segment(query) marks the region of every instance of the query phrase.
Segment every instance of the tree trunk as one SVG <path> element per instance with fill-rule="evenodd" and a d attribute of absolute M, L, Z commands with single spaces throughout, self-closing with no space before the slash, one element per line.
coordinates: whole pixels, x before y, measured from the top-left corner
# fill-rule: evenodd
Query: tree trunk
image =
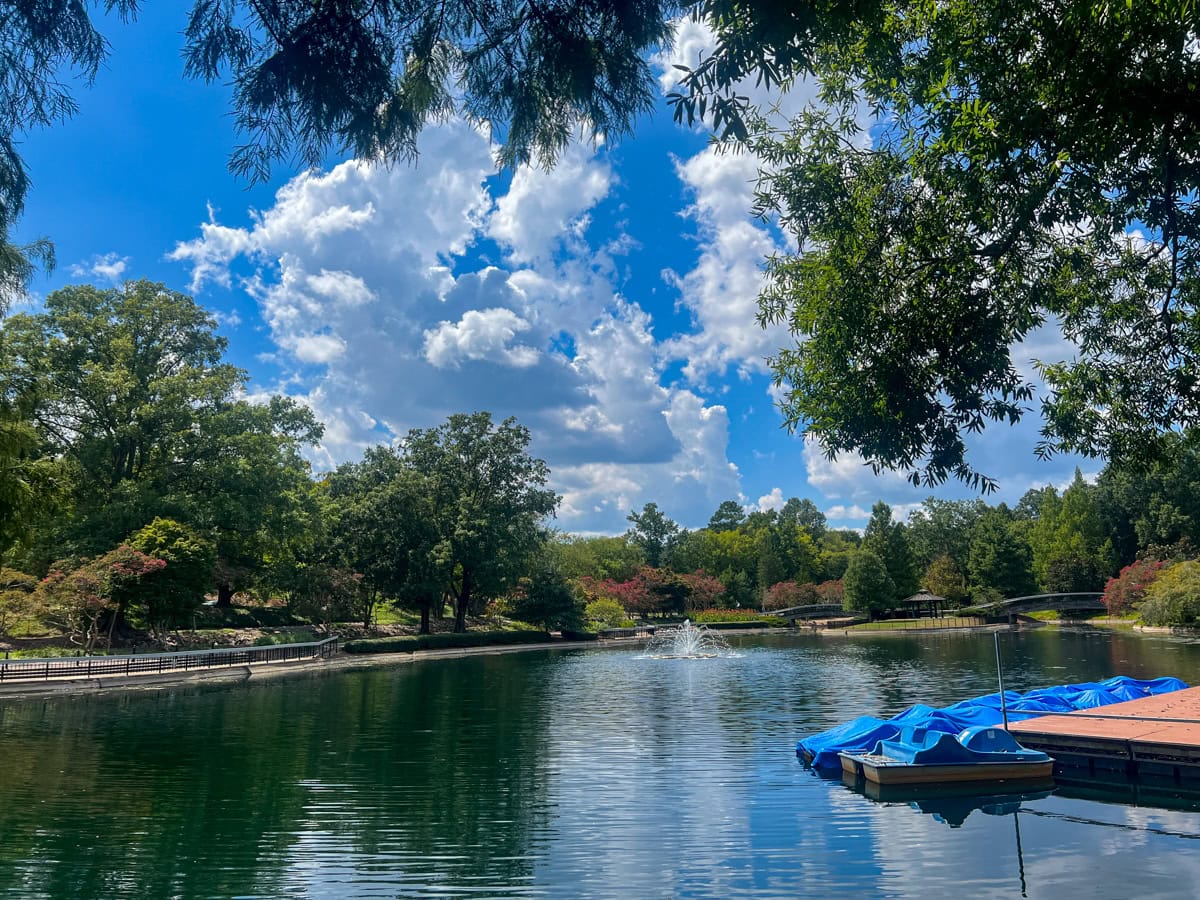
<path fill-rule="evenodd" d="M 471 579 L 469 570 L 464 570 L 462 578 L 462 587 L 456 599 L 455 616 L 455 624 L 454 629 L 455 633 L 464 633 L 466 629 L 466 617 L 471 598 Z"/>
<path fill-rule="evenodd" d="M 419 633 L 423 635 L 430 634 L 430 609 L 432 604 L 432 600 L 427 600 L 422 603 L 420 608 L 421 618 Z"/>
<path fill-rule="evenodd" d="M 229 608 L 232 604 L 232 599 L 234 592 L 233 585 L 229 583 L 222 583 L 217 585 L 218 593 L 217 608 Z"/>

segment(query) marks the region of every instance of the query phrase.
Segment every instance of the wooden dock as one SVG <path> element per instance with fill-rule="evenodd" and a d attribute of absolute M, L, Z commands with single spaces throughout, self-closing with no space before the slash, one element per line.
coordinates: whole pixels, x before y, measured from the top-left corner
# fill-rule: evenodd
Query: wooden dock
<path fill-rule="evenodd" d="M 1124 771 L 1125 775 L 1163 777 L 1176 782 L 1200 782 L 1200 686 L 1179 691 L 1071 713 L 1046 715 L 1011 724 L 1009 730 L 1024 746 L 1045 751 L 1056 759 L 1056 773 L 1060 767 Z"/>

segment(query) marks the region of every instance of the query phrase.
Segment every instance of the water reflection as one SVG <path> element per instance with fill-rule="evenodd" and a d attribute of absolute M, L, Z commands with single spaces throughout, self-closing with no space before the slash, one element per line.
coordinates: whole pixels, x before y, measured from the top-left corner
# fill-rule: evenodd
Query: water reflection
<path fill-rule="evenodd" d="M 806 637 L 730 638 L 741 659 L 637 660 L 635 650 L 529 652 L 189 692 L 0 704 L 0 897 L 442 896 L 719 897 L 1014 895 L 1022 868 L 1030 897 L 1200 894 L 1200 858 L 1194 853 L 1195 807 L 1166 810 L 1104 803 L 1060 789 L 1051 796 L 1020 796 L 1018 812 L 997 816 L 1013 798 L 978 805 L 921 798 L 879 803 L 804 771 L 793 755 L 796 738 L 861 714 L 891 715 L 916 702 L 943 705 L 993 689 L 992 639 L 920 636 L 853 642 Z M 1128 636 L 1046 633 L 1015 636 L 1005 654 L 1014 690 L 1122 674 L 1143 677 L 1171 674 L 1200 683 L 1200 646 Z"/>

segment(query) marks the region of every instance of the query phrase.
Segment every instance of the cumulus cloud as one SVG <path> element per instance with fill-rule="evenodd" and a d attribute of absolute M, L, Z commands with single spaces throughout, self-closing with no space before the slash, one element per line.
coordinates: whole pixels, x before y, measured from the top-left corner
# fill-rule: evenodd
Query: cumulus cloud
<path fill-rule="evenodd" d="M 517 333 L 530 330 L 531 324 L 507 308 L 468 310 L 458 322 L 443 321 L 435 328 L 424 331 L 424 358 L 437 368 L 458 367 L 463 360 L 495 360 L 520 369 L 537 364 L 539 354 L 536 349 L 523 345 L 511 345 Z"/>
<path fill-rule="evenodd" d="M 74 264 L 69 267 L 70 274 L 78 278 L 91 278 L 114 284 L 120 283 L 128 267 L 130 257 L 111 252 L 93 256 L 89 261 Z"/>
<path fill-rule="evenodd" d="M 691 390 L 663 383 L 668 359 L 653 333 L 654 322 L 642 305 L 617 293 L 610 279 L 611 229 L 597 249 L 589 244 L 586 225 L 591 209 L 607 195 L 614 180 L 609 166 L 574 147 L 554 172 L 518 171 L 508 191 L 493 199 L 491 150 L 482 136 L 458 122 L 427 129 L 419 166 L 385 169 L 356 161 L 294 179 L 278 191 L 270 208 L 252 213 L 244 226 L 228 224 L 212 209 L 196 237 L 177 244 L 170 257 L 189 267 L 194 288 L 225 284 L 255 300 L 271 343 L 280 387 L 307 403 L 327 426 L 315 463 L 323 467 L 357 457 L 369 444 L 395 440 L 410 428 L 433 426 L 452 413 L 487 408 L 498 418 L 515 414 L 534 436 L 533 452 L 549 461 L 563 499 L 559 525 L 581 531 L 624 531 L 627 510 L 652 498 L 682 522 L 705 521 L 718 500 L 739 494 L 739 470 L 728 461 L 729 414 Z M 483 264 L 486 251 L 465 258 L 467 247 L 492 239 L 506 254 L 505 266 Z"/>
<path fill-rule="evenodd" d="M 766 512 L 770 510 L 781 510 L 786 503 L 781 487 L 775 487 L 767 494 L 759 497 L 756 506 L 757 510 L 761 512 Z"/>
<path fill-rule="evenodd" d="M 786 331 L 776 326 L 765 330 L 756 324 L 757 298 L 763 285 L 762 262 L 782 246 L 770 226 L 750 221 L 750 213 L 758 162 L 752 155 L 723 152 L 712 146 L 688 160 L 678 162 L 675 171 L 694 199 L 684 214 L 697 228 L 699 255 L 695 266 L 684 274 L 668 273 L 668 282 L 679 291 L 681 305 L 690 311 L 696 330 L 668 341 L 666 353 L 685 362 L 683 372 L 692 383 L 700 383 L 733 367 L 743 376 L 767 371 L 765 360 L 787 340 Z"/>
<path fill-rule="evenodd" d="M 587 212 L 608 194 L 613 178 L 610 165 L 594 158 L 586 146 L 577 143 L 570 146 L 551 170 L 522 165 L 514 174 L 509 191 L 498 200 L 486 226 L 487 234 L 507 249 L 510 261 L 523 264 L 546 259 L 560 242 L 581 237 L 589 222 Z"/>

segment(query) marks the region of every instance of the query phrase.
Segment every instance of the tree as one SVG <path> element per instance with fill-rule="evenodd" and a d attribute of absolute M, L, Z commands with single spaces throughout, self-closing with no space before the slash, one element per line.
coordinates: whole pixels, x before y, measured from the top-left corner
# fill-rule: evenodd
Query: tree
<path fill-rule="evenodd" d="M 819 542 L 825 534 L 827 523 L 826 517 L 809 498 L 800 499 L 793 497 L 787 501 L 779 512 L 778 519 L 781 524 L 788 524 L 798 526 L 806 531 L 813 541 Z"/>
<path fill-rule="evenodd" d="M 896 589 L 881 558 L 867 548 L 855 553 L 851 558 L 844 580 L 844 605 L 847 610 L 866 612 L 873 618 L 877 612 L 891 607 L 896 595 Z"/>
<path fill-rule="evenodd" d="M 726 531 L 735 530 L 745 522 L 746 515 L 740 503 L 735 500 L 726 500 L 721 503 L 711 517 L 706 527 L 711 531 Z"/>
<path fill-rule="evenodd" d="M 255 585 L 269 558 L 285 555 L 287 543 L 302 539 L 302 530 L 309 524 L 302 510 L 310 485 L 310 467 L 301 455 L 301 447 L 317 444 L 324 430 L 310 410 L 288 398 L 272 396 L 263 404 L 240 400 L 224 403 L 189 436 L 185 457 L 195 462 L 179 469 L 168 486 L 164 504 L 174 509 L 194 527 L 213 536 L 216 554 L 215 577 L 218 607 L 228 607 L 235 592 Z"/>
<path fill-rule="evenodd" d="M 638 574 L 638 578 L 645 586 L 653 611 L 665 616 L 679 616 L 685 613 L 690 592 L 689 586 L 682 577 L 669 569 L 644 567 Z"/>
<path fill-rule="evenodd" d="M 633 543 L 625 536 L 607 537 L 578 537 L 560 534 L 554 534 L 547 545 L 547 552 L 553 561 L 553 565 L 568 578 L 577 579 L 586 576 L 599 579 L 611 579 L 622 581 L 632 578 L 640 567 L 647 563 L 640 547 Z"/>
<path fill-rule="evenodd" d="M 176 519 L 214 537 L 222 566 L 218 600 L 224 604 L 247 575 L 298 531 L 294 504 L 304 493 L 309 471 L 298 450 L 320 438 L 321 428 L 308 409 L 278 396 L 258 405 L 241 398 L 246 374 L 222 360 L 226 347 L 212 316 L 187 296 L 151 282 L 138 281 L 110 290 L 75 285 L 49 294 L 42 313 L 11 316 L 0 331 L 0 390 L 28 422 L 36 440 L 37 467 L 26 466 L 27 475 L 42 482 L 59 477 L 69 516 L 46 516 L 35 530 L 31 555 L 45 560 L 67 552 L 87 557 L 106 550 L 158 516 Z"/>
<path fill-rule="evenodd" d="M 201 604 L 208 586 L 212 584 L 216 553 L 215 544 L 185 524 L 172 520 L 158 517 L 129 537 L 128 545 L 134 550 L 165 563 L 162 569 L 148 578 L 139 594 L 143 602 L 136 610 L 153 631 L 182 623 Z M 130 608 L 129 603 L 121 602 L 120 606 L 122 613 Z"/>
<path fill-rule="evenodd" d="M 1114 570 L 1112 545 L 1100 514 L 1095 486 L 1088 484 L 1077 469 L 1074 480 L 1060 498 L 1054 490 L 1043 493 L 1037 516 L 1027 532 L 1033 555 L 1033 569 L 1036 579 L 1048 590 L 1052 590 L 1049 567 L 1051 560 L 1079 559 L 1096 573 L 1091 577 L 1083 576 L 1083 583 L 1093 584 L 1085 590 L 1097 589 L 1105 577 Z M 1060 570 L 1057 574 L 1061 582 L 1064 572 Z"/>
<path fill-rule="evenodd" d="M 843 578 L 852 554 L 861 546 L 862 538 L 857 532 L 845 530 L 829 530 L 822 536 L 819 563 L 820 575 L 828 580 Z"/>
<path fill-rule="evenodd" d="M 1200 618 L 1200 562 L 1184 560 L 1161 572 L 1145 590 L 1144 599 L 1140 608 L 1140 616 L 1147 624 L 1159 626 L 1185 626 L 1195 624 Z"/>
<path fill-rule="evenodd" d="M 585 607 L 585 614 L 588 622 L 601 627 L 615 628 L 620 627 L 627 618 L 626 612 L 615 600 L 601 597 L 588 602 Z"/>
<path fill-rule="evenodd" d="M 144 580 L 161 574 L 168 565 L 164 560 L 149 556 L 123 544 L 95 560 L 64 559 L 54 564 L 46 577 L 39 583 L 35 596 L 42 619 L 63 632 L 86 652 L 93 650 L 107 625 L 108 642 L 111 646 L 113 627 L 121 611 L 144 595 Z"/>
<path fill-rule="evenodd" d="M 680 527 L 662 512 L 654 502 L 648 502 L 640 513 L 631 511 L 627 517 L 632 526 L 627 533 L 628 539 L 642 548 L 647 565 L 653 568 L 661 565 L 665 555 L 680 537 Z"/>
<path fill-rule="evenodd" d="M 760 318 L 791 328 L 797 344 L 772 358 L 789 426 L 806 428 L 831 454 L 857 448 L 875 466 L 905 469 L 914 481 L 933 485 L 952 475 L 988 489 L 995 484 L 968 461 L 963 434 L 1022 419 L 1033 390 L 1013 358 L 1020 340 L 1044 322 L 1057 322 L 1080 352 L 1074 361 L 1041 360 L 1040 373 L 1051 387 L 1042 406 L 1045 454 L 1064 448 L 1131 462 L 1155 457 L 1173 430 L 1198 424 L 1200 388 L 1194 378 L 1199 224 L 1192 205 L 1200 174 L 1190 163 L 1200 146 L 1191 86 L 1200 80 L 1195 9 L 1183 1 L 1119 6 L 1074 0 L 1051 6 L 1029 0 L 923 5 L 901 2 L 805 5 L 804 14 L 785 15 L 769 4 L 710 0 L 697 13 L 717 26 L 718 48 L 687 76 L 675 99 L 677 118 L 709 117 L 718 130 L 747 140 L 765 162 L 758 209 L 779 219 L 801 249 L 770 261 Z M 741 76 L 782 84 L 803 74 L 818 84 L 828 110 L 808 110 L 783 127 L 767 116 L 742 115 L 734 86 Z"/>
<path fill-rule="evenodd" d="M 999 592 L 1003 599 L 1028 595 L 1033 592 L 1032 553 L 1027 543 L 1014 534 L 1007 508 L 1002 504 L 998 508 L 986 510 L 980 517 L 973 534 L 969 556 L 968 573 L 973 590 L 989 589 Z"/>
<path fill-rule="evenodd" d="M 360 463 L 345 463 L 326 478 L 331 526 L 326 543 L 329 562 L 333 569 L 345 569 L 359 575 L 359 590 L 347 594 L 356 617 L 367 629 L 371 628 L 377 603 L 384 597 L 418 608 L 421 616 L 421 634 L 430 633 L 430 611 L 439 603 L 449 577 L 438 545 L 442 540 L 432 483 L 414 468 L 402 452 L 386 447 L 369 447 Z"/>
<path fill-rule="evenodd" d="M 1105 575 L 1100 570 L 1094 558 L 1072 554 L 1067 554 L 1051 558 L 1047 563 L 1044 586 L 1048 592 L 1055 593 L 1089 592 L 1098 590 L 1105 583 Z"/>
<path fill-rule="evenodd" d="M 514 618 L 549 630 L 576 631 L 583 629 L 585 616 L 584 604 L 571 585 L 561 574 L 545 566 L 538 566 L 528 578 L 523 579 L 515 592 L 508 598 L 507 605 L 508 613 Z"/>
<path fill-rule="evenodd" d="M 763 611 L 774 611 L 799 606 L 819 605 L 823 602 L 817 591 L 816 586 L 810 583 L 799 583 L 792 581 L 785 581 L 773 585 L 764 591 L 763 600 Z"/>
<path fill-rule="evenodd" d="M 923 585 L 930 593 L 944 598 L 953 606 L 962 606 L 969 595 L 965 578 L 952 557 L 943 554 L 932 562 L 927 569 L 922 581 Z"/>
<path fill-rule="evenodd" d="M 943 556 L 949 556 L 960 572 L 966 570 L 972 531 L 979 517 L 988 506 L 981 500 L 944 500 L 929 496 L 920 506 L 908 515 L 906 533 L 912 552 L 914 564 L 919 570 L 926 570 L 936 560 Z"/>
<path fill-rule="evenodd" d="M 117 603 L 107 594 L 100 575 L 94 568 L 77 565 L 74 561 L 63 560 L 52 566 L 47 576 L 39 583 L 37 595 L 43 621 L 67 635 L 72 642 L 89 652 L 93 649 L 103 632 L 102 623 L 107 616 L 116 617 Z"/>
<path fill-rule="evenodd" d="M 404 442 L 404 460 L 427 483 L 438 540 L 433 553 L 446 576 L 445 587 L 455 604 L 455 631 L 465 631 L 467 614 L 476 599 L 498 598 L 513 587 L 529 561 L 547 540 L 543 520 L 552 515 L 558 503 L 557 494 L 544 488 L 550 473 L 544 461 L 528 456 L 529 431 L 511 418 L 494 427 L 489 412 L 453 415 L 438 428 L 410 430 Z"/>
<path fill-rule="evenodd" d="M 913 594 L 918 584 L 911 553 L 903 524 L 893 521 L 891 506 L 879 500 L 874 506 L 863 537 L 862 549 L 873 553 L 884 563 L 897 596 L 887 598 L 888 602 Z"/>
<path fill-rule="evenodd" d="M 687 591 L 686 605 L 688 610 L 695 611 L 717 608 L 726 592 L 726 587 L 721 581 L 701 571 L 688 574 L 683 574 L 679 576 Z"/>

